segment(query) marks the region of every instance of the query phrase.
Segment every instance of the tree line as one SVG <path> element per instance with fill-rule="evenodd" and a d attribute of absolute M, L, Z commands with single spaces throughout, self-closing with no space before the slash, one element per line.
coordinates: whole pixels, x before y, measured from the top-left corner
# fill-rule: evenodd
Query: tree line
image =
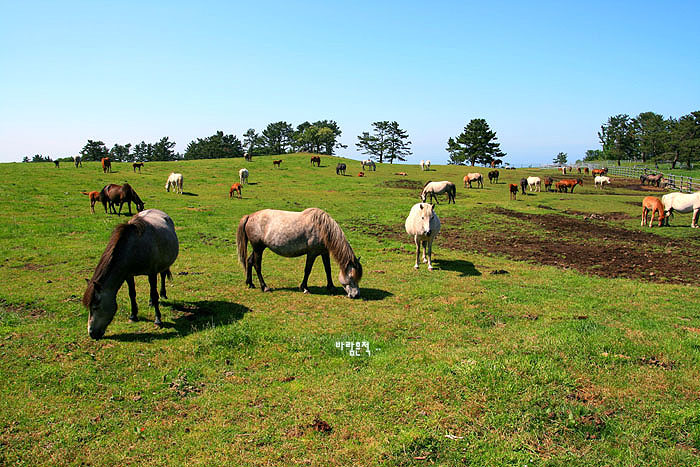
<path fill-rule="evenodd" d="M 700 110 L 677 118 L 670 116 L 666 118 L 659 114 L 652 112 L 644 112 L 634 117 L 624 114 L 612 116 L 602 125 L 598 136 L 602 149 L 586 151 L 585 161 L 598 160 L 622 160 L 640 160 L 644 162 L 656 162 L 670 160 L 674 169 L 678 163 L 685 164 L 687 168 L 691 168 L 692 163 L 700 162 Z"/>

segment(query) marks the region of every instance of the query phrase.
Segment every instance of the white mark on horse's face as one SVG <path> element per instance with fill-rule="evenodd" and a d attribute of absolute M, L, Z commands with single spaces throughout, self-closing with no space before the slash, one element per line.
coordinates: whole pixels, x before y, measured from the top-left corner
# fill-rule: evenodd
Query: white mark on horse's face
<path fill-rule="evenodd" d="M 359 285 L 359 279 L 357 280 L 354 278 L 361 276 L 361 267 L 358 259 L 358 269 L 352 264 L 348 265 L 345 271 L 341 270 L 338 276 L 339 281 L 346 292 L 349 298 L 359 298 L 360 294 Z"/>

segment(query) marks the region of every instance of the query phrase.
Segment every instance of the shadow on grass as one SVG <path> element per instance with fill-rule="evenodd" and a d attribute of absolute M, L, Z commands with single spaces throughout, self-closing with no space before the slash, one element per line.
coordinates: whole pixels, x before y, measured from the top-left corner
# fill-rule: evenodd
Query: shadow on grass
<path fill-rule="evenodd" d="M 182 194 L 186 196 L 198 196 L 198 194 L 189 192 L 183 192 Z"/>
<path fill-rule="evenodd" d="M 380 289 L 368 288 L 362 287 L 360 284 L 360 299 L 363 300 L 373 301 L 382 300 L 393 295 L 392 293 Z M 346 294 L 343 288 L 337 285 L 330 291 L 325 287 L 317 287 L 309 286 L 308 288 L 310 295 L 335 295 L 342 296 Z M 298 287 L 287 287 L 283 288 L 275 288 L 271 291 L 287 291 L 303 293 Z"/>
<path fill-rule="evenodd" d="M 172 322 L 164 321 L 161 328 L 174 331 L 172 332 L 140 332 L 106 335 L 103 339 L 111 339 L 119 341 L 131 341 L 148 342 L 185 336 L 208 327 L 214 327 L 229 324 L 242 319 L 250 309 L 240 304 L 224 301 L 213 301 L 205 300 L 190 302 L 176 302 L 162 301 L 161 305 L 172 308 Z"/>
<path fill-rule="evenodd" d="M 246 185 L 257 185 L 260 183 L 258 182 L 246 182 Z"/>
<path fill-rule="evenodd" d="M 468 261 L 462 260 L 435 260 L 434 263 L 439 269 L 444 270 L 459 272 L 461 277 L 474 276 L 479 276 L 483 274 L 475 268 L 474 264 Z"/>

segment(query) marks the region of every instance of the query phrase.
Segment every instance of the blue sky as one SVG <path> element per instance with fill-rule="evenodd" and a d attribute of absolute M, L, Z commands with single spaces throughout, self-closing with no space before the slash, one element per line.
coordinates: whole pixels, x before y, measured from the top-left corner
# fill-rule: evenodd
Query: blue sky
<path fill-rule="evenodd" d="M 395 120 L 409 132 L 414 152 L 407 162 L 429 159 L 444 164 L 446 139 L 458 135 L 471 118 L 484 118 L 497 133 L 507 161 L 515 165 L 547 163 L 560 151 L 568 152 L 570 161 L 581 158 L 586 149 L 599 148 L 596 131 L 611 114 L 651 111 L 676 117 L 700 109 L 700 2 L 485 2 L 190 2 L 94 1 L 80 2 L 3 2 L 0 29 L 0 156 L 2 163 L 38 153 L 54 157 L 76 154 L 89 139 L 103 140 L 106 144 L 154 142 L 167 134 L 182 153 L 191 139 L 212 135 L 217 129 L 240 136 L 250 127 L 259 131 L 270 122 L 284 120 L 295 125 L 307 120 L 334 119 L 343 129 L 342 142 L 350 146 L 339 154 L 357 158 L 355 138 L 378 120 Z"/>

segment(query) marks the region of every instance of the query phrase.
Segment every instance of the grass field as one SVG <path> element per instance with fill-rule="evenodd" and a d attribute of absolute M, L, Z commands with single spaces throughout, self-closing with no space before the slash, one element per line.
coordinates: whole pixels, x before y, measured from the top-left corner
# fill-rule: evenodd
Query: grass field
<path fill-rule="evenodd" d="M 677 215 L 668 229 L 639 227 L 642 193 L 630 181 L 618 180 L 603 193 L 594 189 L 590 178 L 572 194 L 541 192 L 508 200 L 507 184 L 527 175 L 552 173 L 534 169 L 501 171 L 501 183 L 471 190 L 462 188 L 462 176 L 472 168 L 439 165 L 425 173 L 415 166 L 382 166 L 358 179 L 359 162 L 347 160 L 349 177 L 335 176 L 336 158 L 322 156 L 322 168 L 312 168 L 304 155 L 283 155 L 282 169 L 273 169 L 270 157 L 146 164 L 142 174 L 134 174 L 128 164 L 114 164 L 115 173 L 104 175 L 95 162 L 55 169 L 52 164 L 0 164 L 0 465 L 185 465 L 698 465 L 700 458 L 700 312 L 698 285 L 700 231 L 690 228 L 690 215 Z M 99 204 L 92 215 L 85 192 L 128 180 L 149 207 L 166 211 L 175 221 L 181 249 L 162 310 L 165 326 L 154 327 L 146 277 L 135 279 L 142 321 L 128 323 L 129 301 L 125 286 L 118 294 L 119 309 L 103 340 L 93 341 L 86 332 L 87 312 L 79 302 L 114 226 L 128 218 L 105 214 Z M 322 263 L 318 260 L 309 281 L 311 295 L 298 292 L 305 261 L 264 253 L 263 272 L 272 293 L 247 289 L 235 249 L 235 230 L 242 215 L 264 208 L 301 210 L 307 207 L 323 208 L 340 224 L 364 267 L 360 301 L 326 292 Z M 428 180 L 453 180 L 458 186 L 456 204 L 435 207 L 444 227 L 433 248 L 434 271 L 413 269 L 414 247 L 402 228 L 406 216 Z M 251 172 L 241 200 L 228 198 L 228 190 L 243 165 Z M 164 192 L 165 179 L 171 171 L 184 173 L 184 196 Z M 368 342 L 372 355 L 352 356 L 336 342 Z"/>

